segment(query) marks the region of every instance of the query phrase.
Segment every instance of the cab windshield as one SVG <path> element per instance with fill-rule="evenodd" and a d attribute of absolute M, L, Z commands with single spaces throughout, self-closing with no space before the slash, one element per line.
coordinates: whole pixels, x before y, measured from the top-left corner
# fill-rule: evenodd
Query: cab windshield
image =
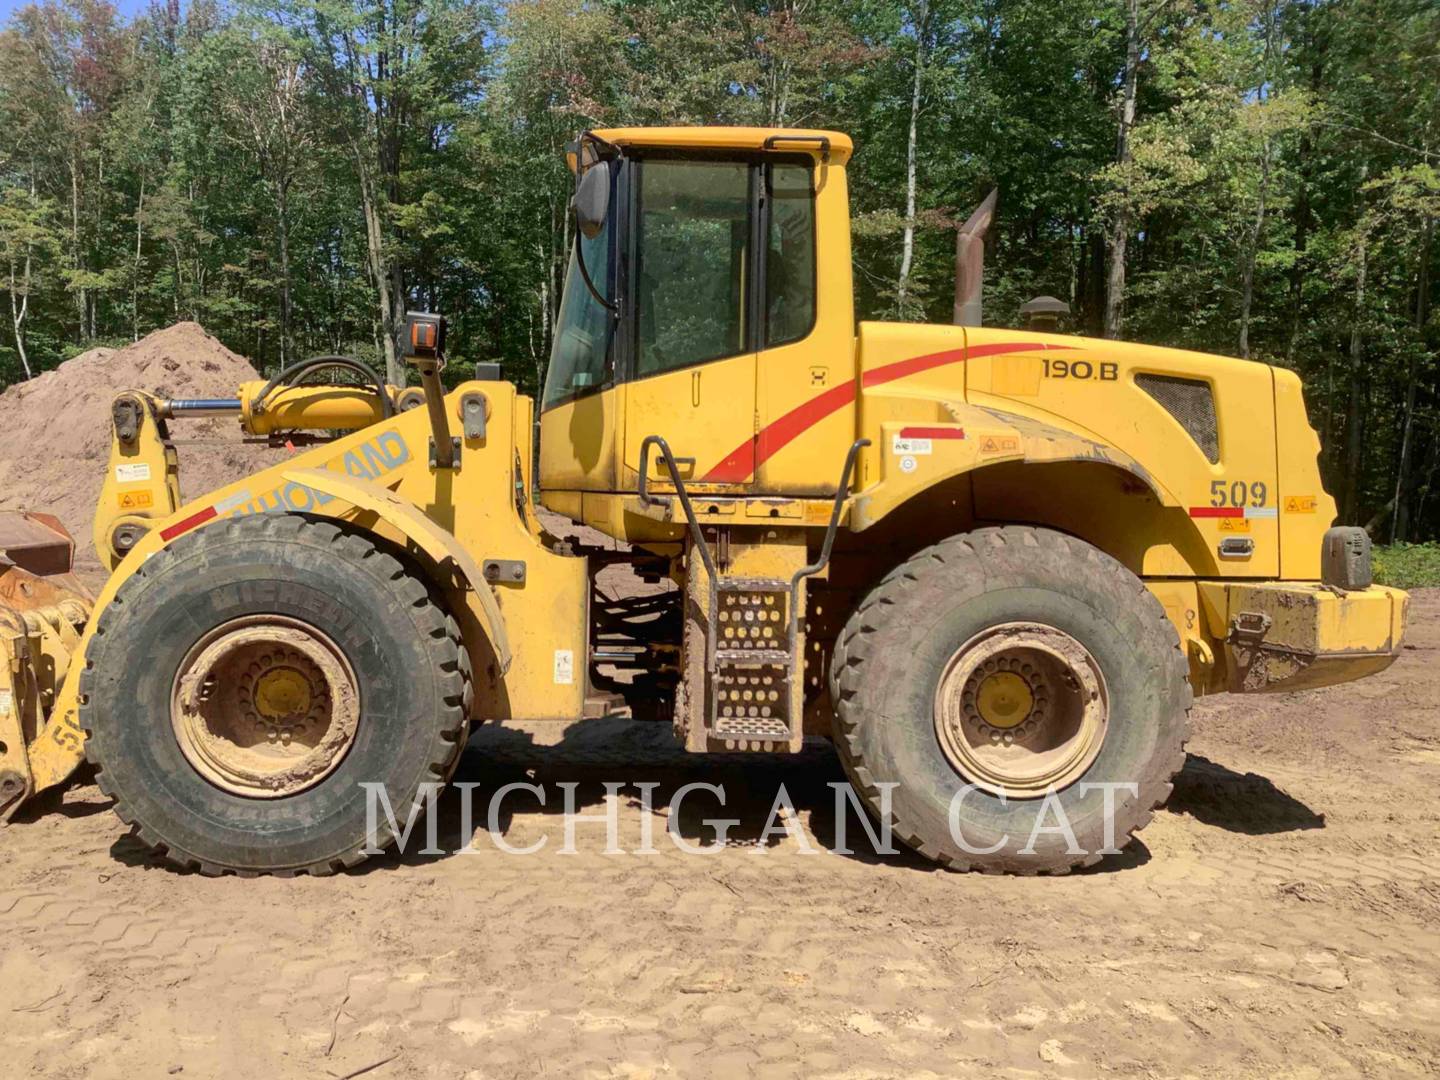
<path fill-rule="evenodd" d="M 542 400 L 542 410 L 562 403 L 600 386 L 605 381 L 607 355 L 610 343 L 611 315 L 597 300 L 583 280 L 572 247 L 561 304 L 555 328 L 551 355 Z M 579 238 L 586 267 L 596 288 L 605 296 L 612 296 L 611 225 L 612 215 L 608 215 L 604 226 L 593 239 Z"/>

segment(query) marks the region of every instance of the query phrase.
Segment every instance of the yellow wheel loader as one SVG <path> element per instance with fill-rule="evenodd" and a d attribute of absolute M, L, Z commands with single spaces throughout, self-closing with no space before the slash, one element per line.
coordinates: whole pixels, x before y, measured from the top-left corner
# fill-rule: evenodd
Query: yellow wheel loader
<path fill-rule="evenodd" d="M 855 323 L 844 134 L 805 130 L 677 128 L 587 131 L 571 149 L 576 235 L 534 442 L 535 403 L 487 366 L 445 393 L 443 319 L 411 316 L 402 343 L 421 385 L 388 387 L 355 360 L 318 357 L 221 400 L 176 401 L 128 391 L 113 404 L 113 443 L 94 540 L 113 573 L 96 599 L 68 578 L 68 538 L 43 517 L 17 523 L 0 586 L 0 807 L 6 815 L 90 762 L 121 817 L 171 862 L 207 872 L 330 872 L 357 863 L 367 850 L 365 784 L 383 783 L 399 815 L 454 768 L 471 726 L 486 721 L 593 717 L 621 709 L 665 720 L 690 752 L 795 753 L 807 735 L 830 735 L 861 799 L 904 843 L 951 868 L 1053 873 L 1094 862 L 1147 822 L 1181 766 L 1193 693 L 1317 688 L 1385 669 L 1400 650 L 1407 596 L 1371 583 L 1364 532 L 1334 527 L 1296 375 L 1257 363 L 1127 343 L 969 325 Z M 170 426 L 217 413 L 295 448 L 281 463 L 182 503 Z M 596 590 L 597 572 L 621 561 L 652 585 L 631 598 Z M 624 545 L 557 539 L 537 518 L 537 505 L 605 537 Z"/>

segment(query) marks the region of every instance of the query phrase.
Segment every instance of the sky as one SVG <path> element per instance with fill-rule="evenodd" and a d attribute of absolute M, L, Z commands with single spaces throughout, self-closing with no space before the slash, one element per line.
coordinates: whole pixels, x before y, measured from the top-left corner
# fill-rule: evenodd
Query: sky
<path fill-rule="evenodd" d="M 112 4 L 123 17 L 127 19 L 148 9 L 150 0 L 109 0 Z M 8 23 L 12 14 L 28 4 L 31 0 L 0 0 L 0 24 Z"/>

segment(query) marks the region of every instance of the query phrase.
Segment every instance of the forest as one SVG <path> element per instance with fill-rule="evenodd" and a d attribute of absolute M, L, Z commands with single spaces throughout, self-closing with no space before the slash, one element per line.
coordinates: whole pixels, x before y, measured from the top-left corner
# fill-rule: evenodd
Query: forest
<path fill-rule="evenodd" d="M 543 377 L 572 228 L 563 146 L 586 128 L 622 124 L 755 124 L 837 128 L 852 135 L 856 298 L 861 318 L 951 321 L 955 228 L 993 186 L 1000 198 L 986 260 L 986 323 L 1017 325 L 1022 302 L 1049 293 L 1072 305 L 1067 330 L 1246 357 L 1299 371 L 1343 522 L 1365 525 L 1379 543 L 1440 536 L 1440 325 L 1435 314 L 1440 206 L 1440 5 L 1433 0 L 307 0 L 160 0 L 129 18 L 103 0 L 47 0 L 14 10 L 0 34 L 0 385 L 32 377 L 93 346 L 122 344 L 180 319 L 193 319 L 267 371 L 312 353 L 350 353 L 396 369 L 392 333 L 407 307 L 444 311 L 451 320 L 452 361 L 500 360 L 506 375 L 532 391 Z"/>

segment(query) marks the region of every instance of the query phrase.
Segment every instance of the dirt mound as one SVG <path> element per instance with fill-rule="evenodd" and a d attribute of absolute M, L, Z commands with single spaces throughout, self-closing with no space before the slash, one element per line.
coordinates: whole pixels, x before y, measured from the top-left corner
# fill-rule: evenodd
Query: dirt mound
<path fill-rule="evenodd" d="M 117 391 L 138 388 L 161 396 L 193 398 L 234 396 L 240 383 L 258 377 L 254 368 L 192 322 L 183 322 L 151 334 L 123 350 L 97 347 L 27 382 L 14 385 L 0 395 L 0 510 L 44 510 L 57 514 L 77 540 L 77 568 L 89 577 L 101 572 L 91 537 L 94 509 L 104 477 L 111 440 L 110 405 Z M 242 442 L 239 428 L 232 418 L 172 422 L 171 431 L 179 454 L 182 496 L 187 499 L 237 479 L 274 460 L 274 450 Z"/>

